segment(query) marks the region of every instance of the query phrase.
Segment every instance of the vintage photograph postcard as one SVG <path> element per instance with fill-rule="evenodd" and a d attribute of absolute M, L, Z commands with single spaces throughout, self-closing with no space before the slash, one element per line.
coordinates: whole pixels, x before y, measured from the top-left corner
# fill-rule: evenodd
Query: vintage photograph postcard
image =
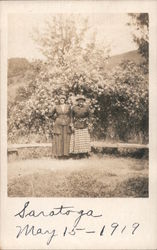
<path fill-rule="evenodd" d="M 1 232 L 0 249 L 5 250 L 15 249 L 19 250 L 24 249 L 157 249 L 157 240 L 155 236 L 157 228 L 157 124 L 157 31 L 157 1 L 119 1 L 1 1 L 0 5 L 1 23 L 1 48 L 0 52 L 1 80 Z"/>

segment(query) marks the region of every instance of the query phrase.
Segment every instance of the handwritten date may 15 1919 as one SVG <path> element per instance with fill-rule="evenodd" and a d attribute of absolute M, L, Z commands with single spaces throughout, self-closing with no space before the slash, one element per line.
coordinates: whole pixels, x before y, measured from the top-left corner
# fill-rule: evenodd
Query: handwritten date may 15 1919
<path fill-rule="evenodd" d="M 101 214 L 97 214 L 91 209 L 86 211 L 82 209 L 77 211 L 71 206 L 64 206 L 62 205 L 56 208 L 54 208 L 48 212 L 42 210 L 38 212 L 33 209 L 28 209 L 31 202 L 27 201 L 24 205 L 24 207 L 14 216 L 23 219 L 21 220 L 31 217 L 31 225 L 27 223 L 24 226 L 18 225 L 16 227 L 18 231 L 16 237 L 17 239 L 22 236 L 30 236 L 34 237 L 39 236 L 46 236 L 46 244 L 49 245 L 55 237 L 59 236 L 63 237 L 72 236 L 80 236 L 83 234 L 97 236 L 102 237 L 109 236 L 111 237 L 117 234 L 121 235 L 126 233 L 131 235 L 135 235 L 139 228 L 140 223 L 136 222 L 133 222 L 129 225 L 123 225 L 115 221 L 109 224 L 103 223 L 104 219 L 98 222 L 98 226 L 91 226 L 90 222 L 90 229 L 86 221 L 86 228 L 83 224 L 83 218 L 88 217 L 89 220 L 97 219 L 104 216 Z M 71 225 L 64 226 L 59 232 L 55 226 L 51 229 L 33 225 L 33 218 L 41 217 L 46 218 L 55 217 L 58 216 L 75 216 L 74 220 Z M 39 223 L 41 219 L 40 218 Z M 71 218 L 70 221 L 71 224 Z"/>

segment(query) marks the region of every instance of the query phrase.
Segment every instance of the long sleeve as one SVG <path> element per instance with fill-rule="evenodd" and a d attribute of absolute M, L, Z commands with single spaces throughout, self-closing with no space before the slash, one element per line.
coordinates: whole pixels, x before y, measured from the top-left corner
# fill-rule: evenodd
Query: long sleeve
<path fill-rule="evenodd" d="M 54 105 L 51 110 L 51 112 L 53 115 L 56 111 L 56 105 Z"/>
<path fill-rule="evenodd" d="M 71 107 L 70 110 L 70 122 L 72 125 L 74 118 L 74 114 L 73 107 Z"/>
<path fill-rule="evenodd" d="M 56 105 L 54 105 L 51 110 L 51 115 L 55 121 L 57 115 L 56 110 Z"/>
<path fill-rule="evenodd" d="M 92 121 L 93 115 L 93 113 L 90 107 L 89 107 L 88 112 L 89 112 L 89 116 L 88 120 L 89 118 L 89 123 L 93 122 Z"/>

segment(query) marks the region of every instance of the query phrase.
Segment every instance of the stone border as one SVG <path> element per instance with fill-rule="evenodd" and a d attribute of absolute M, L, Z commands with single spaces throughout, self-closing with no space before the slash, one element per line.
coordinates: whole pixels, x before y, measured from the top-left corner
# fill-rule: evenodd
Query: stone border
<path fill-rule="evenodd" d="M 149 149 L 148 145 L 137 144 L 121 143 L 109 143 L 94 141 L 95 142 L 91 142 L 91 152 L 101 157 L 106 154 L 111 155 L 117 156 L 117 157 L 121 156 L 126 157 L 143 158 L 148 158 Z M 38 158 L 46 157 L 53 158 L 53 147 L 52 143 L 36 143 L 32 144 L 12 144 L 8 145 L 8 160 L 11 161 L 19 159 L 20 160 Z"/>

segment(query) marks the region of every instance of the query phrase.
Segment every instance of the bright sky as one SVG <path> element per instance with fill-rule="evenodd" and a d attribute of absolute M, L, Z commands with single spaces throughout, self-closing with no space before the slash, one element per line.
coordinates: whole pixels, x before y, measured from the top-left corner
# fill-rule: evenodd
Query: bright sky
<path fill-rule="evenodd" d="M 8 58 L 15 57 L 24 57 L 30 60 L 36 58 L 42 58 L 42 54 L 38 51 L 37 46 L 31 37 L 32 31 L 33 33 L 33 28 L 37 27 L 43 29 L 47 18 L 47 14 L 10 14 L 8 20 Z M 106 14 L 88 14 L 89 19 L 89 23 L 91 27 L 91 31 L 95 29 L 97 30 L 97 38 L 99 42 L 104 42 L 108 44 L 109 43 L 111 47 L 111 55 L 120 54 L 129 51 L 137 49 L 136 44 L 132 40 L 132 31 L 130 27 L 126 24 L 129 20 L 128 14 L 114 14 L 108 13 Z"/>

